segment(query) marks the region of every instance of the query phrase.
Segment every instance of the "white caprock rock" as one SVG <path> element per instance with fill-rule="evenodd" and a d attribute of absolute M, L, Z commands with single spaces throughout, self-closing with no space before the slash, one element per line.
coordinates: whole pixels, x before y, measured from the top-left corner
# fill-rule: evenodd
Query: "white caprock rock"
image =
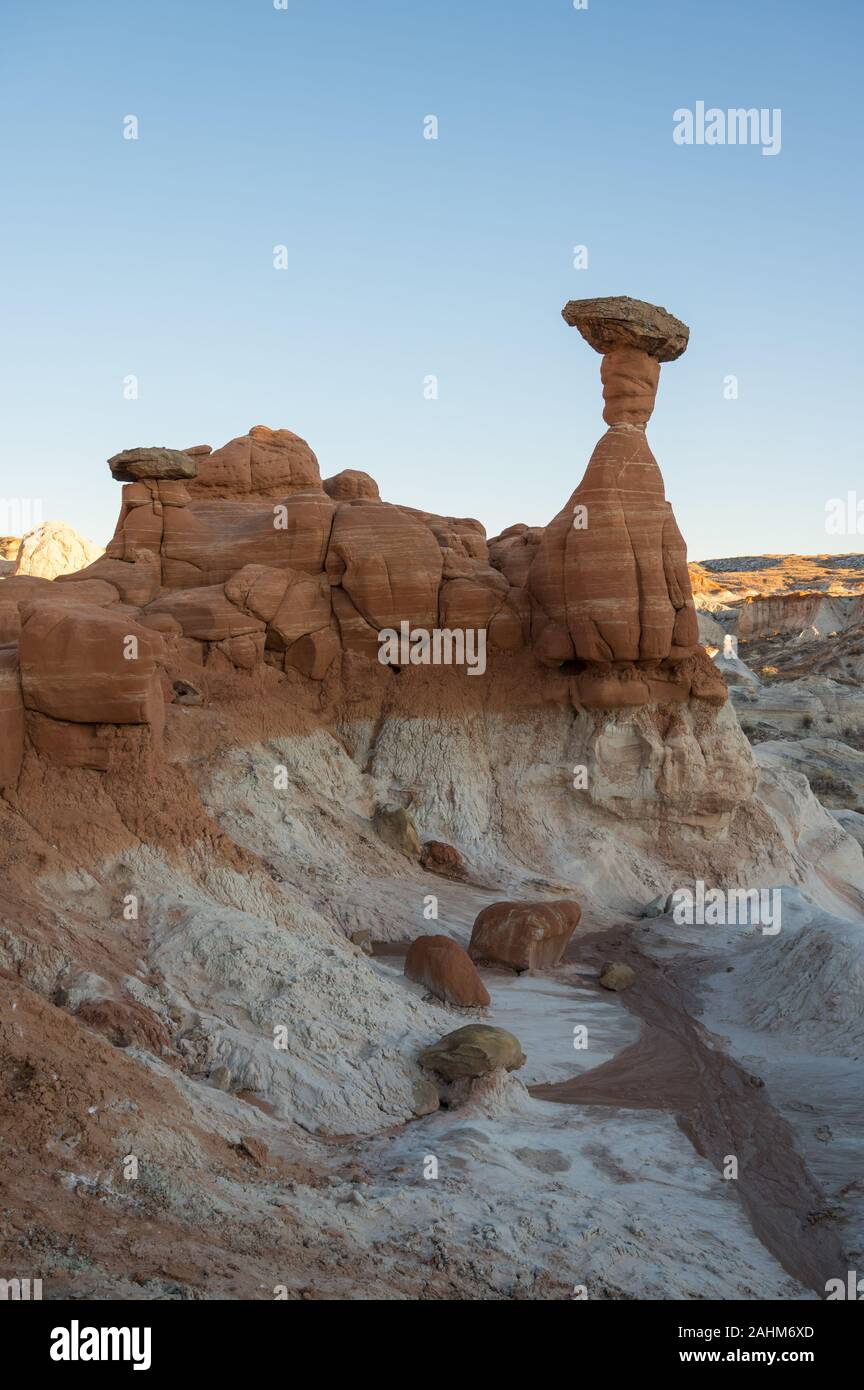
<path fill-rule="evenodd" d="M 723 675 L 728 685 L 760 685 L 759 677 L 738 657 L 737 638 L 731 634 L 725 634 L 722 649 L 713 657 L 713 661 Z"/>
<path fill-rule="evenodd" d="M 105 552 L 102 548 L 80 536 L 72 527 L 62 522 L 48 521 L 26 534 L 21 541 L 10 574 L 48 579 L 73 573 L 89 565 Z"/>

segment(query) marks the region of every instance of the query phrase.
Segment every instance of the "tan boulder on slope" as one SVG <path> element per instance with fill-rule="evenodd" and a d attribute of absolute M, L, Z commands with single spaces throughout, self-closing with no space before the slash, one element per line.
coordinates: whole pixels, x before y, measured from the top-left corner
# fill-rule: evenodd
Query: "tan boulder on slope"
<path fill-rule="evenodd" d="M 449 1081 L 479 1077 L 501 1069 L 511 1071 L 521 1068 L 527 1061 L 518 1039 L 507 1030 L 484 1024 L 469 1024 L 445 1035 L 437 1042 L 423 1049 L 419 1057 L 420 1065 L 435 1072 Z"/>

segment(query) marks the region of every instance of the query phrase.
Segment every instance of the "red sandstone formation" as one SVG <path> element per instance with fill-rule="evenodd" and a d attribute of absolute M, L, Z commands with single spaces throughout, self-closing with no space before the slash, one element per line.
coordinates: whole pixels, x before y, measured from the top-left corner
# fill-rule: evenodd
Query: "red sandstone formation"
<path fill-rule="evenodd" d="M 487 1006 L 491 1003 L 489 994 L 481 980 L 476 967 L 462 946 L 443 934 L 417 937 L 407 952 L 404 968 L 406 977 L 422 984 L 435 996 L 455 1006 Z"/>
<path fill-rule="evenodd" d="M 19 655 L 24 706 L 48 717 L 83 724 L 159 724 L 165 709 L 157 663 L 164 644 L 159 634 L 140 627 L 126 615 L 117 615 L 103 608 L 51 604 L 50 599 L 23 605 Z"/>
<path fill-rule="evenodd" d="M 480 912 L 475 921 L 468 950 L 471 959 L 482 963 L 503 965 L 520 972 L 533 969 L 551 968 L 558 964 L 581 918 L 581 907 L 576 901 L 565 900 L 558 902 L 522 903 L 502 902 L 492 904 Z"/>
<path fill-rule="evenodd" d="M 535 648 L 541 661 L 554 667 L 574 659 L 607 669 L 576 680 L 576 697 L 582 704 L 642 704 L 659 697 L 650 684 L 654 679 L 680 686 L 685 699 L 693 686 L 692 671 L 678 664 L 698 655 L 698 628 L 686 561 L 686 549 L 665 494 L 662 477 L 646 440 L 645 427 L 653 410 L 661 362 L 676 359 L 685 350 L 690 330 L 661 308 L 622 297 L 568 302 L 562 314 L 602 356 L 601 374 L 608 430 L 595 449 L 582 482 L 542 536 L 526 582 L 539 611 L 535 613 Z M 722 702 L 722 693 L 707 678 L 704 670 L 692 693 Z"/>
<path fill-rule="evenodd" d="M 293 432 L 258 426 L 219 449 L 134 448 L 108 461 L 113 477 L 124 482 L 119 522 L 105 554 L 84 569 L 57 579 L 9 578 L 0 583 L 0 719 L 3 729 L 2 786 L 15 782 L 26 735 L 49 756 L 71 765 L 105 768 L 132 748 L 158 748 L 165 698 L 199 666 L 216 673 L 253 672 L 265 664 L 314 684 L 340 673 L 345 655 L 377 662 L 382 628 L 485 633 L 492 675 L 496 662 L 514 662 L 534 686 L 547 680 L 542 668 L 564 667 L 575 707 L 609 708 L 700 699 L 722 705 L 726 686 L 700 647 L 684 546 L 645 436 L 662 362 L 683 353 L 689 330 L 661 308 L 624 298 L 571 302 L 563 314 L 600 353 L 607 430 L 571 500 L 546 528 L 511 527 L 490 543 L 478 520 L 434 515 L 382 501 L 373 478 L 349 469 L 321 482 L 316 456 Z M 431 664 L 429 650 L 417 653 L 416 664 Z"/>

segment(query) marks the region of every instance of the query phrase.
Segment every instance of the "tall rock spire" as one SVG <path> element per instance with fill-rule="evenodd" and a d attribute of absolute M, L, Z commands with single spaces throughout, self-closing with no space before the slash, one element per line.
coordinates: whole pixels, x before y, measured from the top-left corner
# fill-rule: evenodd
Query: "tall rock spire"
<path fill-rule="evenodd" d="M 535 647 L 540 660 L 552 666 L 573 659 L 596 664 L 679 661 L 695 654 L 698 643 L 698 627 L 686 562 L 686 548 L 665 495 L 662 476 L 645 437 L 645 427 L 653 410 L 662 362 L 677 359 L 686 349 L 690 329 L 663 309 L 625 296 L 568 302 L 562 314 L 602 356 L 603 414 L 609 428 L 595 448 L 584 477 L 564 507 L 546 529 L 529 575 L 529 590 L 548 621 L 537 629 Z"/>

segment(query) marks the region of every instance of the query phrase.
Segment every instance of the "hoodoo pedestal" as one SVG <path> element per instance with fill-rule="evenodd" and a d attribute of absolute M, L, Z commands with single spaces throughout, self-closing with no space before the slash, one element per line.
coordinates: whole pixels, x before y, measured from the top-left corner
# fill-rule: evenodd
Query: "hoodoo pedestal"
<path fill-rule="evenodd" d="M 528 589 L 535 603 L 535 650 L 541 662 L 553 667 L 572 660 L 588 665 L 577 677 L 577 699 L 586 705 L 632 705 L 665 698 L 686 698 L 690 693 L 722 703 L 725 695 L 700 659 L 697 621 L 686 562 L 686 547 L 666 497 L 662 477 L 644 431 L 654 408 L 661 363 L 678 358 L 686 349 L 690 329 L 664 309 L 625 296 L 568 302 L 562 314 L 602 356 L 603 416 L 609 427 L 595 448 L 582 481 L 543 534 L 528 577 Z"/>

